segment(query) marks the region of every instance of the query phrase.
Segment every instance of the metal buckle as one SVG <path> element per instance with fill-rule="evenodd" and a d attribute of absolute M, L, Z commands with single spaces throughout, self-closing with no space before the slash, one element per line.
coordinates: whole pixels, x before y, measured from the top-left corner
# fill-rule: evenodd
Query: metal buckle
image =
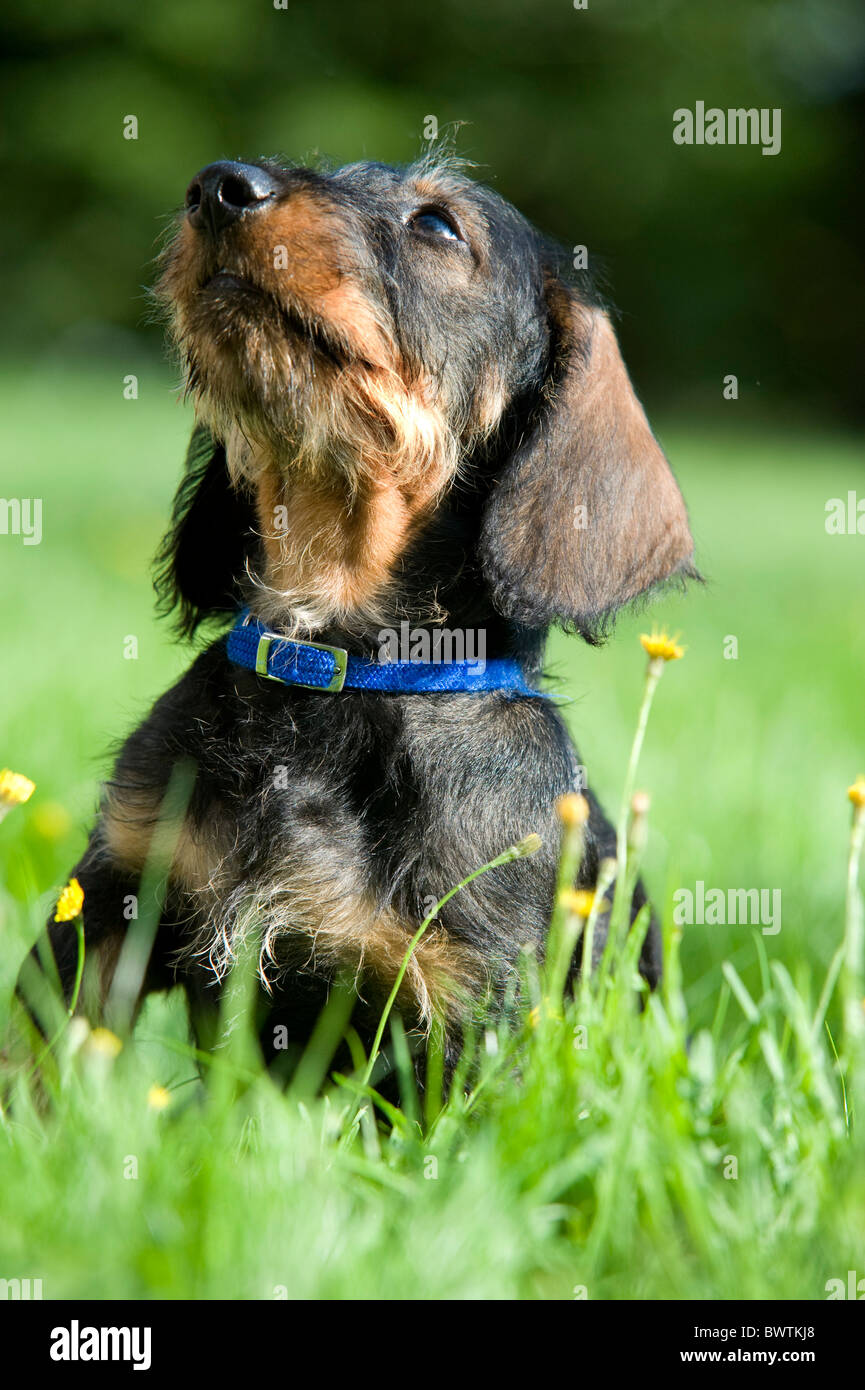
<path fill-rule="evenodd" d="M 275 634 L 264 634 L 259 639 L 256 654 L 255 669 L 257 674 L 281 684 L 287 684 L 280 677 L 271 675 L 267 669 L 270 651 L 270 647 L 273 642 L 290 641 L 297 647 L 309 648 L 327 652 L 332 656 L 334 663 L 334 673 L 328 686 L 313 685 L 297 681 L 290 682 L 290 684 L 322 693 L 338 692 L 342 691 L 346 679 L 348 654 L 347 650 L 332 646 L 286 638 L 282 638 Z"/>

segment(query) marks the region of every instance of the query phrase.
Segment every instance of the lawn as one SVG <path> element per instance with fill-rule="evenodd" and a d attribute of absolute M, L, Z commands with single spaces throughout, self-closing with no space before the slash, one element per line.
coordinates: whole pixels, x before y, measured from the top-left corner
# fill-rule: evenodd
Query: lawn
<path fill-rule="evenodd" d="M 855 1027 L 844 1033 L 837 989 L 822 1027 L 821 990 L 845 930 L 845 881 L 851 810 L 845 789 L 865 766 L 865 673 L 861 589 L 863 537 L 825 533 L 825 502 L 865 483 L 855 442 L 802 429 L 737 424 L 733 405 L 708 429 L 673 422 L 659 431 L 689 503 L 705 585 L 662 597 L 649 615 L 627 614 L 604 649 L 557 636 L 550 647 L 551 686 L 561 693 L 592 785 L 616 812 L 646 669 L 637 635 L 655 620 L 681 632 L 687 652 L 664 671 L 650 720 L 637 784 L 652 796 L 644 872 L 665 926 L 670 964 L 663 992 L 638 1016 L 619 980 L 562 1006 L 527 962 L 527 1010 L 517 1035 L 491 1031 L 477 1041 L 478 1071 L 440 1114 L 374 1113 L 348 1084 L 329 1084 L 322 1100 L 301 1085 L 284 1097 L 263 1078 L 241 1039 L 227 1046 L 204 1086 L 188 1049 L 179 999 L 153 999 L 116 1058 L 76 1024 L 62 1036 L 50 1107 L 33 1108 L 19 1079 L 0 1148 L 0 1277 L 42 1279 L 45 1298 L 825 1298 L 827 1281 L 865 1270 L 862 1138 L 852 1132 L 851 1111 L 865 1084 Z M 135 366 L 61 373 L 51 366 L 0 382 L 6 438 L 5 497 L 42 498 L 42 543 L 0 534 L 3 670 L 0 763 L 33 778 L 37 792 L 0 825 L 0 1026 L 20 961 L 79 854 L 111 748 L 190 659 L 155 619 L 147 566 L 165 521 L 191 421 L 158 365 L 141 366 L 138 400 L 123 400 L 122 379 Z M 674 924 L 674 896 L 701 883 L 709 889 L 763 889 L 781 907 L 772 926 Z"/>

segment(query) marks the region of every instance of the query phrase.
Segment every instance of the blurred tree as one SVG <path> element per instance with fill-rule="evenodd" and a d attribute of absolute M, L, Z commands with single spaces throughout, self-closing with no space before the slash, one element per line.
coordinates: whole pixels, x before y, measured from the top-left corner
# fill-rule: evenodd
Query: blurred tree
<path fill-rule="evenodd" d="M 640 0 L 592 0 L 584 10 L 565 0 L 445 0 L 434 6 L 408 6 L 396 0 L 330 0 L 326 6 L 268 0 L 153 0 L 147 7 L 86 0 L 60 7 L 14 0 L 3 19 L 5 317 L 0 349 L 15 353 L 108 342 L 107 329 L 138 329 L 156 343 L 159 329 L 147 323 L 146 294 L 157 237 L 195 170 L 216 157 L 270 154 L 407 161 L 421 149 L 424 117 L 460 124 L 457 148 L 540 226 L 606 265 L 614 299 L 624 310 L 620 331 L 635 377 L 654 402 L 720 401 L 724 374 L 738 375 L 741 398 L 776 406 L 790 399 L 838 415 L 861 411 L 860 325 L 865 318 L 860 230 L 865 209 L 859 163 L 865 79 L 865 11 L 858 0 Z M 708 106 L 782 108 L 782 152 L 767 158 L 757 146 L 682 146 L 672 142 L 673 111 L 701 100 Z M 137 117 L 138 139 L 124 139 L 124 116 Z"/>

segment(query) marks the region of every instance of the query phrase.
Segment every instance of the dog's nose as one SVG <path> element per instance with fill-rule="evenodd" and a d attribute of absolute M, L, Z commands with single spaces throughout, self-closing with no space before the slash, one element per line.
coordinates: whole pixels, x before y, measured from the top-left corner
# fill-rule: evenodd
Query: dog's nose
<path fill-rule="evenodd" d="M 274 197 L 279 186 L 275 178 L 259 167 L 235 162 L 224 161 L 205 166 L 192 180 L 186 194 L 187 219 L 192 226 L 215 234 L 251 210 L 260 207 Z"/>

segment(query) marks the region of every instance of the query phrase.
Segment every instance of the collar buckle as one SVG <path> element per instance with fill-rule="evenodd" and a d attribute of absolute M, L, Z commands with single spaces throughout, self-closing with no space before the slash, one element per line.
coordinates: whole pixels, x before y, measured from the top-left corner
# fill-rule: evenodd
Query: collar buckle
<path fill-rule="evenodd" d="M 285 684 L 279 676 L 271 675 L 268 669 L 271 643 L 276 642 L 286 642 L 296 647 L 327 652 L 333 658 L 334 670 L 330 682 L 325 686 L 293 681 L 296 686 L 324 693 L 337 693 L 343 690 L 347 672 L 348 651 L 344 649 L 329 645 L 281 637 L 271 632 L 260 635 L 256 651 L 255 670 L 258 675 L 281 684 Z"/>

